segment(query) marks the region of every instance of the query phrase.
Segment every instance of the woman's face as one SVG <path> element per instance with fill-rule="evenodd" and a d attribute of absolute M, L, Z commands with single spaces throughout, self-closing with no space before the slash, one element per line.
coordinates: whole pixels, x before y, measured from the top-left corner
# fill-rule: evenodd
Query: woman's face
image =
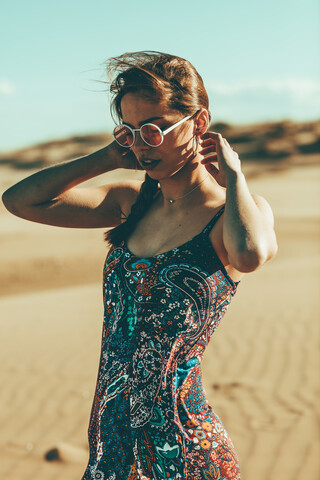
<path fill-rule="evenodd" d="M 193 153 L 192 142 L 195 130 L 194 119 L 189 119 L 164 136 L 162 145 L 156 147 L 152 147 L 146 144 L 141 138 L 139 132 L 135 132 L 135 142 L 131 149 L 142 167 L 149 175 L 152 178 L 160 180 L 171 176 L 176 173 L 188 163 L 196 161 Z M 135 129 L 139 128 L 146 123 L 152 123 L 158 126 L 162 131 L 184 118 L 184 115 L 177 111 L 170 109 L 162 102 L 155 103 L 136 93 L 126 93 L 121 100 L 121 109 L 123 122 Z"/>

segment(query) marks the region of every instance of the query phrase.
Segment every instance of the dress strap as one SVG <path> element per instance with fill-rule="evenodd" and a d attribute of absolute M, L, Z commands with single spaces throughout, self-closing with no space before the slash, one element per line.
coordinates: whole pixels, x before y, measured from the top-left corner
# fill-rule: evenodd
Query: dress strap
<path fill-rule="evenodd" d="M 220 209 L 203 229 L 202 233 L 207 235 L 210 232 L 217 221 L 222 214 L 225 208 L 225 203 Z"/>

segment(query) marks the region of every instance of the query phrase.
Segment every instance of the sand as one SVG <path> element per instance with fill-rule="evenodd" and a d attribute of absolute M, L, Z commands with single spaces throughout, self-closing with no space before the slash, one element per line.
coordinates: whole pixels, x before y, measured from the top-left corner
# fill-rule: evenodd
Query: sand
<path fill-rule="evenodd" d="M 320 269 L 319 240 L 320 222 L 319 167 L 308 165 L 285 170 L 267 169 L 247 179 L 251 192 L 264 195 L 274 210 L 279 249 L 277 257 L 256 272 L 245 275 L 227 313 L 206 350 L 202 366 L 205 389 L 209 402 L 228 430 L 239 456 L 243 480 L 315 480 L 319 478 L 319 382 L 318 378 L 319 360 L 319 277 Z M 0 206 L 0 332 L 2 343 L 0 354 L 1 367 L 0 414 L 0 478 L 7 480 L 79 480 L 87 463 L 87 429 L 97 374 L 103 313 L 102 302 L 102 268 L 106 250 L 102 237 L 103 229 L 92 230 L 64 229 L 35 224 L 13 217 Z M 31 173 L 1 167 L 1 189 Z"/>

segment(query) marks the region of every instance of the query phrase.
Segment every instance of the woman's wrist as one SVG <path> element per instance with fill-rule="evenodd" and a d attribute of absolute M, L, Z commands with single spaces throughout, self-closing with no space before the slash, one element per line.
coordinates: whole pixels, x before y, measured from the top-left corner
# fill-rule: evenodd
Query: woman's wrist
<path fill-rule="evenodd" d="M 127 169 L 137 169 L 137 162 L 136 158 L 131 149 L 129 149 L 119 146 L 116 141 L 114 141 L 107 146 L 107 154 L 109 158 L 108 163 L 112 165 L 112 169 L 122 168 Z"/>
<path fill-rule="evenodd" d="M 230 170 L 226 176 L 225 175 L 226 181 L 226 188 L 227 188 L 235 184 L 240 181 L 243 181 L 244 177 L 245 179 L 243 172 L 240 170 Z"/>
<path fill-rule="evenodd" d="M 118 161 L 116 153 L 112 144 L 108 144 L 108 145 L 86 156 L 86 161 L 87 159 L 89 164 L 94 168 L 93 176 L 105 173 L 119 168 Z"/>

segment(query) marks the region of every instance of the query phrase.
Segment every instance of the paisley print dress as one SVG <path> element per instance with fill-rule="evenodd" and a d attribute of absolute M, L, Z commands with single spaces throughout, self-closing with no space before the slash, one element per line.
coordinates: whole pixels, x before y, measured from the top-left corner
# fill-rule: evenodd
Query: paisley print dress
<path fill-rule="evenodd" d="M 105 309 L 99 370 L 89 427 L 90 459 L 82 480 L 232 480 L 240 480 L 240 472 L 238 459 L 232 442 L 224 426 L 207 401 L 202 383 L 201 362 L 205 349 L 236 291 L 238 283 L 232 280 L 216 254 L 209 238 L 210 231 L 224 209 L 224 205 L 200 233 L 184 244 L 167 252 L 146 258 L 135 257 L 123 241 L 119 247 L 112 247 L 107 256 L 104 267 L 103 288 Z"/>

